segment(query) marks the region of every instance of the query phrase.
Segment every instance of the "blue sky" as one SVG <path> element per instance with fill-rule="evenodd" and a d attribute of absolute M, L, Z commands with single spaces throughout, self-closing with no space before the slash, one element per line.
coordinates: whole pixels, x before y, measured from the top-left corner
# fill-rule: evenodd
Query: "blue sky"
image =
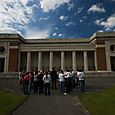
<path fill-rule="evenodd" d="M 97 32 L 110 31 L 115 31 L 115 0 L 0 0 L 0 18 L 1 16 L 0 23 L 0 32 L 3 33 L 17 33 L 17 32 L 22 35 L 25 39 L 28 38 L 34 39 L 55 38 L 87 38 L 91 37 L 93 33 Z"/>

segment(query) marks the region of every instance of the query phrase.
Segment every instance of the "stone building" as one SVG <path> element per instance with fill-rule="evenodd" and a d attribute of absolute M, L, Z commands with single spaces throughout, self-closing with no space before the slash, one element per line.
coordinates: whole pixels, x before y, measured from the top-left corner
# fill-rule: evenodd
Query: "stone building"
<path fill-rule="evenodd" d="M 89 38 L 69 39 L 24 39 L 21 35 L 17 34 L 0 34 L 0 72 L 5 73 L 13 72 L 26 71 L 31 71 L 31 70 L 36 68 L 39 70 L 43 69 L 47 69 L 51 70 L 53 66 L 57 69 L 63 69 L 61 70 L 71 69 L 75 70 L 82 69 L 87 72 L 88 71 L 92 71 L 90 72 L 97 71 L 106 71 L 110 72 L 115 71 L 115 32 L 98 32 L 93 34 L 94 35 Z"/>

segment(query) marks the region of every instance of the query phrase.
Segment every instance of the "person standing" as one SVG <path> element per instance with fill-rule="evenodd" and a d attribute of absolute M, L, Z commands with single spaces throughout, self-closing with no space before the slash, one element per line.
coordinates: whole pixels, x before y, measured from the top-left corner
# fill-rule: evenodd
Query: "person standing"
<path fill-rule="evenodd" d="M 64 82 L 65 84 L 64 74 L 62 70 L 61 70 L 58 76 L 59 80 L 60 91 L 61 93 L 64 92 Z"/>
<path fill-rule="evenodd" d="M 51 77 L 48 73 L 48 71 L 45 71 L 44 77 L 43 77 L 45 92 L 44 90 L 45 94 L 46 95 L 50 95 L 50 87 Z"/>
<path fill-rule="evenodd" d="M 33 81 L 34 85 L 33 83 L 34 89 L 34 93 L 38 93 L 38 73 L 36 72 L 34 72 L 34 80 Z"/>
<path fill-rule="evenodd" d="M 22 83 L 23 81 L 23 91 L 24 95 L 29 95 L 29 90 L 28 89 L 30 77 L 29 79 L 29 72 L 26 73 L 24 73 L 22 77 L 23 78 Z"/>
<path fill-rule="evenodd" d="M 44 83 L 43 79 L 44 73 L 43 75 L 42 69 L 38 75 L 38 80 L 39 84 L 38 82 L 39 86 L 39 93 L 42 94 L 43 92 L 43 87 Z"/>
<path fill-rule="evenodd" d="M 55 71 L 55 68 L 52 68 L 51 75 L 51 79 L 52 85 L 51 83 L 51 88 L 56 90 L 57 88 L 56 82 L 57 80 L 58 74 L 57 76 L 57 71 Z"/>
<path fill-rule="evenodd" d="M 64 77 L 65 75 L 65 91 L 64 95 L 66 95 L 72 91 L 71 87 L 72 89 L 71 85 L 72 86 L 71 80 L 72 74 L 70 70 L 68 70 L 66 71 Z"/>
<path fill-rule="evenodd" d="M 82 92 L 86 91 L 85 90 L 84 87 L 85 89 L 85 75 L 83 71 L 81 70 L 79 70 L 79 72 L 77 74 L 79 80 L 80 90 Z"/>

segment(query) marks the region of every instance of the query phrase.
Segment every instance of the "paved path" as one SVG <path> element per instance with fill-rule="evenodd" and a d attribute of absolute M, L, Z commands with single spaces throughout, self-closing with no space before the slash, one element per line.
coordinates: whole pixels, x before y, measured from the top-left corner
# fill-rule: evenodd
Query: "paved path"
<path fill-rule="evenodd" d="M 26 102 L 21 106 L 14 112 L 13 113 L 12 115 L 88 115 L 87 111 L 86 110 L 81 104 L 78 97 L 77 98 L 76 92 L 73 93 L 66 96 L 62 94 L 61 94 L 57 91 L 52 91 L 50 96 L 45 96 L 44 94 L 30 95 Z"/>

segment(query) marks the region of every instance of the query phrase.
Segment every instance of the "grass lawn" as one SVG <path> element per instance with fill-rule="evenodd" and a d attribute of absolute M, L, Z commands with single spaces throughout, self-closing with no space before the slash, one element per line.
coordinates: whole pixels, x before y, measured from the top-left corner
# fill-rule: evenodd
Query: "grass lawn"
<path fill-rule="evenodd" d="M 80 99 L 88 110 L 90 114 L 91 115 L 115 115 L 115 87 L 111 87 L 113 88 L 106 89 L 102 91 L 98 92 L 94 92 L 88 93 L 79 94 L 79 97 Z"/>
<path fill-rule="evenodd" d="M 26 96 L 21 95 L 17 94 L 10 93 L 6 92 L 0 91 L 0 115 L 7 115 L 19 105 L 26 99 Z"/>

